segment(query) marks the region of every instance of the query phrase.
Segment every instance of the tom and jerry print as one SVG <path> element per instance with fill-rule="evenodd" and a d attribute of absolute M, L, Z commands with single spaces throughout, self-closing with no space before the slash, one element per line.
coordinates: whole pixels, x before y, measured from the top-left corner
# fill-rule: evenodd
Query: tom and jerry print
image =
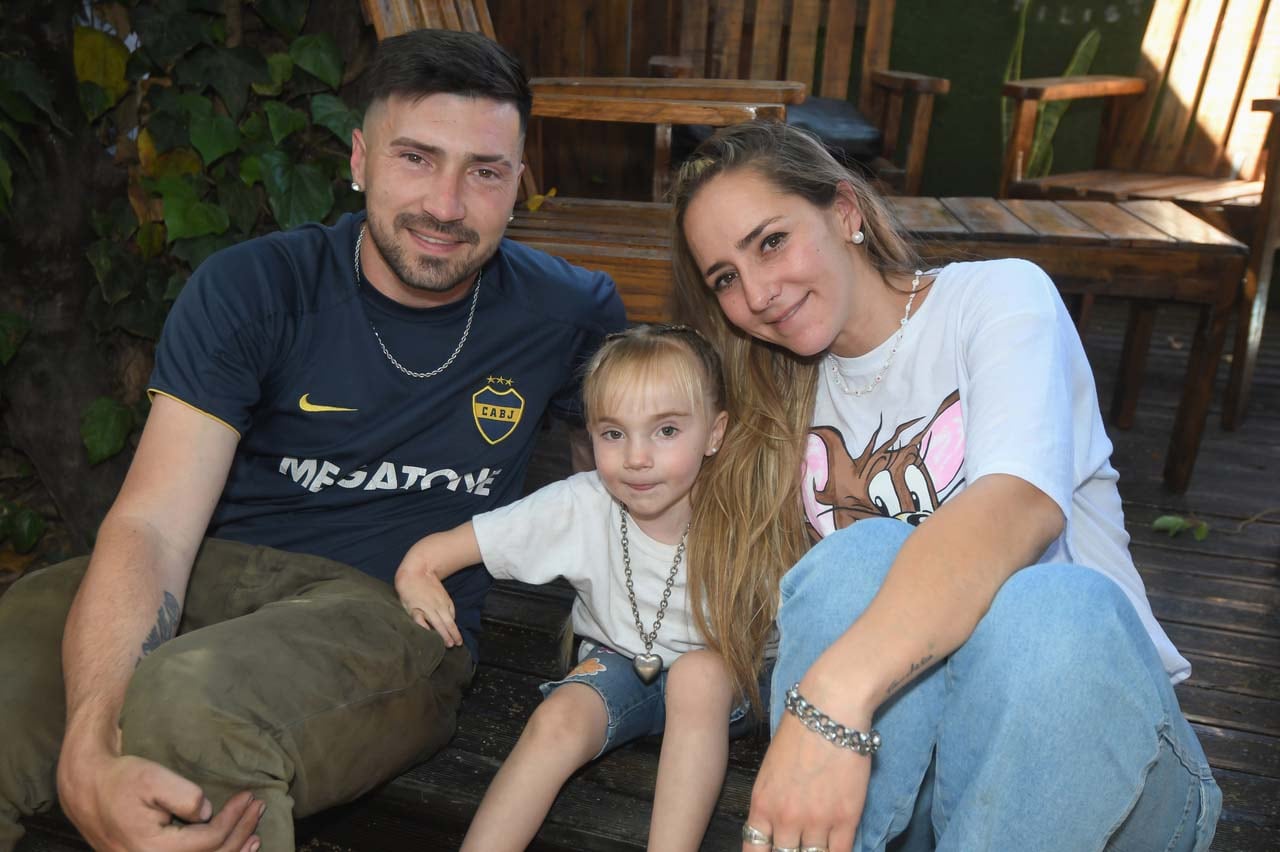
<path fill-rule="evenodd" d="M 961 486 L 965 444 L 959 391 L 955 390 L 943 400 L 930 420 L 909 438 L 903 436 L 925 419 L 921 415 L 897 426 L 883 443 L 879 440 L 884 428 L 883 420 L 855 456 L 847 446 L 845 437 L 833 426 L 814 427 L 807 438 L 803 467 L 802 496 L 810 534 L 816 540 L 864 518 L 893 517 L 918 526 Z"/>

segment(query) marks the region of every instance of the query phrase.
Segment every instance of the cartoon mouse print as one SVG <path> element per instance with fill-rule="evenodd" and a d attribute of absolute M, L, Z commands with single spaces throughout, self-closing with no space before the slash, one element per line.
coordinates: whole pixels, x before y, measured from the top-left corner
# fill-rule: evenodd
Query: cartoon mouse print
<path fill-rule="evenodd" d="M 912 439 L 899 445 L 902 434 L 924 418 L 915 418 L 899 426 L 888 440 L 876 446 L 882 428 L 877 428 L 858 459 L 851 456 L 839 430 L 829 426 L 814 427 L 807 439 L 802 497 L 811 534 L 818 539 L 863 518 L 893 517 L 918 526 L 964 482 L 959 474 L 964 458 L 964 432 L 958 389 L 945 398 L 927 426 Z"/>

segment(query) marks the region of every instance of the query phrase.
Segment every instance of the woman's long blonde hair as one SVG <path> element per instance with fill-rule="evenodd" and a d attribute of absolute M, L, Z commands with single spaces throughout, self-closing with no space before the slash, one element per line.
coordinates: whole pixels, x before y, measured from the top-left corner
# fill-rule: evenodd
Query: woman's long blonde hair
<path fill-rule="evenodd" d="M 809 543 L 800 501 L 800 475 L 803 449 L 814 406 L 820 357 L 804 358 L 754 338 L 729 323 L 697 266 L 684 233 L 684 219 L 694 196 L 717 176 L 750 170 L 781 192 L 798 196 L 823 209 L 832 209 L 841 185 L 849 187 L 862 215 L 865 240 L 859 248 L 884 281 L 887 274 L 908 273 L 920 266 L 919 257 L 881 197 L 864 179 L 838 163 L 815 137 L 777 122 L 753 122 L 724 129 L 702 144 L 681 168 L 673 190 L 674 213 L 673 256 L 675 282 L 673 312 L 676 320 L 697 328 L 719 350 L 723 363 L 730 425 L 716 463 L 705 471 L 694 502 L 688 549 L 690 603 L 699 631 L 730 669 L 738 689 L 760 710 L 757 680 L 766 643 L 777 614 L 780 577 L 805 553 Z"/>

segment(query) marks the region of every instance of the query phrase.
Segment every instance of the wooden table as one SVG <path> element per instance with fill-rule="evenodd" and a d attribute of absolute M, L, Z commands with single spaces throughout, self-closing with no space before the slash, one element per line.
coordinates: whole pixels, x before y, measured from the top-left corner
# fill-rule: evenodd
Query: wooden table
<path fill-rule="evenodd" d="M 1165 462 L 1165 486 L 1180 493 L 1188 486 L 1204 428 L 1228 320 L 1238 299 L 1248 248 L 1169 201 L 1102 202 L 969 198 L 895 197 L 890 203 L 930 260 L 1021 257 L 1037 263 L 1049 273 L 1064 294 L 1090 298 L 1101 295 L 1130 299 L 1134 305 L 1125 339 L 1121 373 L 1111 405 L 1112 420 L 1123 429 L 1132 426 L 1156 309 L 1161 303 L 1180 302 L 1199 306 L 1199 317 L 1191 346 L 1185 382 Z M 536 212 L 518 211 L 508 235 L 587 267 L 601 269 L 615 277 L 632 321 L 661 321 L 669 317 L 670 269 L 670 206 L 656 203 L 553 199 Z"/>

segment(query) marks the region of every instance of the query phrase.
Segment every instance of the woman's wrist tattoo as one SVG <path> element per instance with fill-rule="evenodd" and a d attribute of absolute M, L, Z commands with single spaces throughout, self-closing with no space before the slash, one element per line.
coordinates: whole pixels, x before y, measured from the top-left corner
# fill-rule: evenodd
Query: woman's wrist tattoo
<path fill-rule="evenodd" d="M 931 664 L 935 656 L 931 653 L 925 655 L 918 661 L 911 663 L 907 673 L 903 676 L 894 680 L 888 687 L 885 694 L 886 698 L 890 697 L 896 693 L 899 688 L 909 681 L 919 672 Z"/>

